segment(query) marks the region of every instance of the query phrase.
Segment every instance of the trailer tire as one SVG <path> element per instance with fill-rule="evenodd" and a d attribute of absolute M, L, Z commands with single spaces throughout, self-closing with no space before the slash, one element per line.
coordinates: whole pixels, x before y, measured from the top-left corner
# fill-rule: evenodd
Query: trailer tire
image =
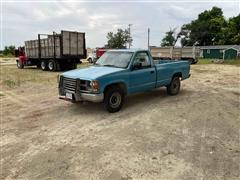
<path fill-rule="evenodd" d="M 179 93 L 181 84 L 180 78 L 178 76 L 174 76 L 176 77 L 173 77 L 171 82 L 167 87 L 167 93 L 170 95 L 177 95 Z"/>
<path fill-rule="evenodd" d="M 19 69 L 23 69 L 24 68 L 24 64 L 18 60 L 17 61 L 17 66 Z"/>
<path fill-rule="evenodd" d="M 192 64 L 197 64 L 198 60 L 195 60 L 195 58 L 192 62 Z"/>
<path fill-rule="evenodd" d="M 77 67 L 77 63 L 75 62 L 73 62 L 72 67 L 72 69 L 76 69 Z"/>
<path fill-rule="evenodd" d="M 59 63 L 60 62 L 56 62 L 56 71 L 61 71 L 61 67 Z"/>
<path fill-rule="evenodd" d="M 122 89 L 120 87 L 116 86 L 111 86 L 113 87 L 109 87 L 104 94 L 104 107 L 107 111 L 111 113 L 118 112 L 122 107 L 124 100 L 124 93 Z"/>
<path fill-rule="evenodd" d="M 49 60 L 48 63 L 48 69 L 51 71 L 56 71 L 56 64 L 55 60 Z"/>
<path fill-rule="evenodd" d="M 41 69 L 44 71 L 48 70 L 47 65 L 47 61 L 43 61 L 45 60 L 41 61 Z"/>

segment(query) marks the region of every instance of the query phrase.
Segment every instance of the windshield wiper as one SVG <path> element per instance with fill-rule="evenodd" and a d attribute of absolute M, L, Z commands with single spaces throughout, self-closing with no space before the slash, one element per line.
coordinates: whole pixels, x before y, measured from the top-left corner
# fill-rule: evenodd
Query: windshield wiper
<path fill-rule="evenodd" d="M 108 64 L 102 66 L 106 66 L 111 67 L 116 67 L 116 66 Z"/>

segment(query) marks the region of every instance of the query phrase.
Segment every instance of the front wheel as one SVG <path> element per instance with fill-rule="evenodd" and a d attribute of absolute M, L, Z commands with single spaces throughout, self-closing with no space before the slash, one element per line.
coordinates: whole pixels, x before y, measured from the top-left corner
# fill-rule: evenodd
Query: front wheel
<path fill-rule="evenodd" d="M 24 67 L 23 63 L 22 62 L 18 60 L 17 62 L 17 66 L 19 69 L 23 69 Z"/>
<path fill-rule="evenodd" d="M 111 113 L 118 112 L 121 108 L 123 104 L 124 98 L 124 94 L 121 88 L 117 87 L 113 87 L 115 86 L 111 87 L 105 92 L 104 101 L 104 106 L 107 111 Z"/>
<path fill-rule="evenodd" d="M 92 58 L 90 58 L 88 59 L 89 63 L 93 63 L 93 62 Z"/>
<path fill-rule="evenodd" d="M 172 81 L 171 82 L 167 87 L 167 93 L 170 95 L 177 95 L 179 93 L 180 89 L 180 84 L 181 86 L 180 79 L 179 77 L 173 77 Z"/>
<path fill-rule="evenodd" d="M 41 61 L 41 69 L 44 71 L 48 70 L 47 69 L 47 62 L 45 61 Z"/>

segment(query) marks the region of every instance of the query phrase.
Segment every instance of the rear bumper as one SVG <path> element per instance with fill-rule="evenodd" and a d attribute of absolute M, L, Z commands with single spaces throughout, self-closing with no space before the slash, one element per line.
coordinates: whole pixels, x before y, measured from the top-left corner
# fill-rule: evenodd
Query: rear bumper
<path fill-rule="evenodd" d="M 81 93 L 72 93 L 72 99 L 66 98 L 66 96 L 64 95 L 59 95 L 59 99 L 63 99 L 64 100 L 76 102 L 83 101 L 98 102 L 102 102 L 104 98 L 104 94 L 97 94 Z"/>

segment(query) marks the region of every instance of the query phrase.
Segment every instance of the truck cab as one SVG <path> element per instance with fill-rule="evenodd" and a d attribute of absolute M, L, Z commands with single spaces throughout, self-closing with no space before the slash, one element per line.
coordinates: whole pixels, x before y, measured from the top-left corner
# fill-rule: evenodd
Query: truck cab
<path fill-rule="evenodd" d="M 81 69 L 66 72 L 61 75 L 59 81 L 59 99 L 69 100 L 73 102 L 84 101 L 103 102 L 106 109 L 110 112 L 116 112 L 120 110 L 123 104 L 125 97 L 129 95 L 150 90 L 164 86 L 167 87 L 168 94 L 175 95 L 179 93 L 181 80 L 187 79 L 189 77 L 190 65 L 188 61 L 183 61 L 153 60 L 149 51 L 147 50 L 110 50 L 104 53 L 93 66 Z"/>

